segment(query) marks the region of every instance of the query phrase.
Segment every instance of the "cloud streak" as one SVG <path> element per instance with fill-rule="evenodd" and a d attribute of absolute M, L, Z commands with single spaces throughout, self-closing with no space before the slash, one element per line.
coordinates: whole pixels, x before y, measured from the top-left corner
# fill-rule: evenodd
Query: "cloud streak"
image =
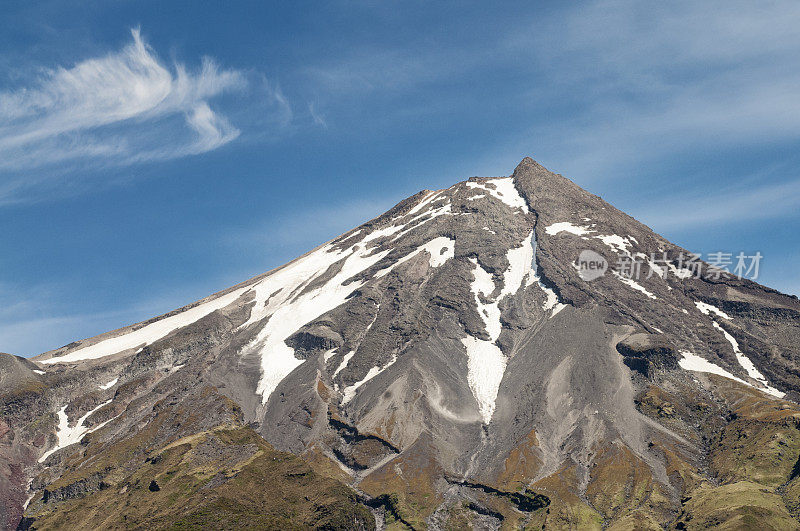
<path fill-rule="evenodd" d="M 76 164 L 91 161 L 107 164 L 122 165 L 194 155 L 214 150 L 234 140 L 241 133 L 226 117 L 211 108 L 208 101 L 227 92 L 245 89 L 248 83 L 240 71 L 220 69 L 213 60 L 204 57 L 200 71 L 192 73 L 179 62 L 171 68 L 164 65 L 143 39 L 138 28 L 132 31 L 132 42 L 119 51 L 97 58 L 84 60 L 68 68 L 61 67 L 47 71 L 28 86 L 0 93 L 0 176 L 6 174 L 0 193 L 7 196 L 17 190 L 36 183 L 36 178 L 13 175 L 24 170 L 49 169 L 68 163 Z"/>
<path fill-rule="evenodd" d="M 800 180 L 791 182 L 763 185 L 747 189 L 715 194 L 713 203 L 706 197 L 697 198 L 697 194 L 660 201 L 636 212 L 638 218 L 660 231 L 700 227 L 717 224 L 741 223 L 762 219 L 774 219 L 793 215 L 800 205 Z"/>

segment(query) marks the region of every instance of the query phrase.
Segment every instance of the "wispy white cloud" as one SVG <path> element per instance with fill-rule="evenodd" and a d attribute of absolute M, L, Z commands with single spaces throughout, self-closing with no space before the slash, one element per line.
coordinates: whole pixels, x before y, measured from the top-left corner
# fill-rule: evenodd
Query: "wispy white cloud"
<path fill-rule="evenodd" d="M 165 65 L 143 39 L 138 29 L 133 29 L 131 43 L 120 50 L 101 57 L 84 60 L 72 66 L 48 70 L 26 86 L 0 92 L 0 199 L 7 199 L 9 194 L 48 178 L 40 172 L 69 164 L 90 162 L 121 165 L 193 155 L 213 150 L 234 140 L 241 133 L 224 115 L 212 109 L 208 101 L 227 92 L 245 89 L 248 81 L 242 71 L 221 69 L 211 58 L 204 58 L 198 72 L 190 72 L 184 64 Z M 41 170 L 37 176 L 30 176 L 31 169 Z"/>
<path fill-rule="evenodd" d="M 327 128 L 327 122 L 325 118 L 319 110 L 314 102 L 308 102 L 308 110 L 314 124 L 323 128 Z"/>
<path fill-rule="evenodd" d="M 741 1 L 679 2 L 647 6 L 631 0 L 600 0 L 569 8 L 566 13 L 536 22 L 537 31 L 517 31 L 505 41 L 508 49 L 531 55 L 539 76 L 550 81 L 543 87 L 539 84 L 527 93 L 529 99 L 543 105 L 553 101 L 561 104 L 565 116 L 548 124 L 532 124 L 531 134 L 542 148 L 569 162 L 569 170 L 587 175 L 618 174 L 641 164 L 686 151 L 700 152 L 800 139 L 800 73 L 788 67 L 800 53 L 800 34 L 795 30 L 800 20 L 800 3 L 781 1 L 755 4 Z M 571 110 L 562 105 L 571 98 L 576 104 Z"/>
<path fill-rule="evenodd" d="M 305 71 L 328 100 L 349 96 L 362 98 L 379 92 L 382 116 L 402 124 L 412 109 L 421 109 L 430 116 L 460 108 L 470 115 L 469 84 L 472 80 L 509 79 L 491 104 L 512 119 L 527 117 L 528 125 L 512 124 L 485 146 L 486 151 L 535 152 L 563 166 L 571 175 L 586 178 L 623 175 L 621 171 L 689 149 L 694 152 L 800 138 L 800 72 L 789 67 L 800 53 L 800 3 L 784 0 L 756 3 L 737 0 L 694 2 L 684 0 L 649 6 L 633 0 L 594 0 L 520 17 L 502 31 L 478 35 L 469 41 L 449 40 L 404 42 L 396 47 L 364 46 L 330 59 L 327 63 L 306 66 Z M 385 98 L 392 98 L 393 106 L 385 105 Z"/>
<path fill-rule="evenodd" d="M 634 215 L 657 230 L 662 231 L 719 224 L 740 223 L 763 219 L 774 219 L 794 215 L 800 208 L 800 181 L 754 186 L 749 188 L 716 193 L 712 202 L 706 197 L 700 197 L 695 193 L 670 198 L 637 210 Z"/>

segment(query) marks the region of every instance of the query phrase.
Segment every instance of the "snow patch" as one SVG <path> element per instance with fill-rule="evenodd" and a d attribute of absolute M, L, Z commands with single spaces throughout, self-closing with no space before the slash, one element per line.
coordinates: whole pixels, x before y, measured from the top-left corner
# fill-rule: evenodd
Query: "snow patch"
<path fill-rule="evenodd" d="M 193 307 L 182 312 L 159 320 L 143 327 L 123 334 L 119 336 L 103 340 L 95 344 L 75 350 L 62 356 L 39 361 L 43 364 L 68 363 L 91 359 L 96 359 L 112 355 L 138 346 L 151 344 L 163 338 L 176 330 L 194 323 L 213 312 L 229 305 L 235 301 L 244 293 L 249 290 L 250 286 L 246 286 L 229 293 Z"/>
<path fill-rule="evenodd" d="M 537 245 L 535 237 L 535 231 L 532 231 L 529 239 L 532 252 L 531 268 L 526 281 L 526 287 L 536 283 L 545 294 L 546 298 L 543 304 L 544 311 L 552 311 L 551 318 L 557 314 L 567 306 L 560 302 L 555 291 L 545 285 L 542 281 L 537 272 L 538 268 L 538 264 L 536 260 L 536 251 Z"/>
<path fill-rule="evenodd" d="M 713 323 L 714 327 L 720 331 L 731 345 L 739 363 L 746 371 L 750 377 L 757 381 L 764 387 L 764 391 L 771 395 L 781 398 L 786 394 L 770 386 L 768 381 L 747 356 L 741 351 L 738 343 L 734 337 L 715 321 Z"/>
<path fill-rule="evenodd" d="M 44 375 L 46 374 L 45 371 L 39 370 L 34 369 L 32 372 L 33 372 L 40 375 Z"/>
<path fill-rule="evenodd" d="M 507 205 L 512 208 L 521 208 L 523 212 L 528 213 L 529 209 L 527 204 L 517 190 L 511 177 L 504 177 L 486 180 L 480 183 L 471 181 L 467 181 L 466 185 L 471 188 L 480 189 L 484 190 Z M 494 189 L 487 186 L 488 183 L 493 183 Z"/>
<path fill-rule="evenodd" d="M 648 297 L 652 299 L 657 299 L 657 297 L 642 286 L 633 280 L 629 278 L 623 276 L 616 271 L 612 271 L 613 275 L 624 284 L 635 290 L 636 290 L 644 294 Z"/>
<path fill-rule="evenodd" d="M 617 252 L 618 254 L 631 255 L 632 237 L 624 237 L 616 234 L 602 235 L 591 235 L 598 231 L 588 226 L 583 226 L 575 225 L 570 222 L 558 222 L 546 227 L 545 232 L 549 235 L 556 235 L 562 232 L 565 232 L 583 237 L 588 240 L 587 235 L 600 241 L 604 244 Z"/>
<path fill-rule="evenodd" d="M 488 299 L 495 288 L 491 274 L 482 268 L 475 258 L 471 258 L 474 268 L 473 272 L 475 279 L 471 285 L 477 308 L 490 338 L 487 342 L 469 335 L 461 340 L 466 349 L 468 361 L 468 383 L 478 404 L 480 413 L 484 423 L 488 424 L 491 420 L 495 407 L 495 403 L 499 388 L 506 366 L 506 359 L 501 350 L 495 343 L 502 330 L 498 301 L 485 303 L 481 301 L 480 294 Z"/>
<path fill-rule="evenodd" d="M 722 318 L 727 320 L 731 320 L 732 318 L 720 309 L 710 304 L 704 303 L 705 302 L 696 301 L 695 304 L 700 311 L 706 315 L 713 313 Z"/>
<path fill-rule="evenodd" d="M 688 351 L 682 351 L 679 352 L 683 357 L 679 362 L 679 366 L 686 370 L 698 372 L 702 372 L 714 374 L 728 378 L 752 387 L 752 385 L 737 377 L 715 364 L 707 360 Z"/>
<path fill-rule="evenodd" d="M 413 218 L 403 225 L 405 229 L 395 235 L 390 241 L 395 241 L 397 240 L 409 232 L 418 228 L 432 220 L 443 215 L 453 215 L 452 208 L 450 203 L 447 203 L 439 207 L 419 215 Z"/>
<path fill-rule="evenodd" d="M 676 277 L 680 279 L 684 279 L 692 277 L 694 273 L 690 270 L 685 268 L 677 268 L 673 263 L 667 263 L 670 270 Z"/>
<path fill-rule="evenodd" d="M 630 248 L 632 244 L 629 239 L 615 234 L 610 235 L 603 235 L 595 236 L 595 238 L 603 242 L 607 246 L 617 251 L 618 254 L 630 255 Z"/>
<path fill-rule="evenodd" d="M 323 360 L 326 364 L 329 361 L 332 356 L 334 356 L 335 352 L 337 349 L 335 348 L 333 349 L 327 350 L 327 351 L 323 353 Z"/>
<path fill-rule="evenodd" d="M 29 495 L 29 496 L 26 500 L 23 505 L 23 511 L 26 510 L 31 501 L 33 500 L 36 494 L 36 492 L 32 493 L 34 494 Z"/>
<path fill-rule="evenodd" d="M 455 240 L 445 237 L 437 237 L 418 248 L 395 262 L 388 267 L 375 274 L 375 278 L 380 278 L 386 275 L 398 266 L 416 256 L 423 251 L 428 253 L 430 266 L 435 268 L 442 265 L 450 259 L 454 257 L 454 250 Z"/>
<path fill-rule="evenodd" d="M 499 389 L 507 364 L 506 359 L 501 350 L 493 342 L 481 340 L 471 336 L 461 339 L 466 349 L 468 358 L 468 383 L 478 404 L 480 414 L 485 424 L 489 424 L 496 406 L 495 403 Z"/>
<path fill-rule="evenodd" d="M 496 343 L 502 331 L 501 314 L 499 303 L 502 299 L 519 291 L 527 275 L 531 275 L 531 269 L 534 262 L 535 250 L 532 244 L 533 232 L 528 237 L 520 246 L 507 251 L 508 266 L 503 275 L 503 286 L 495 299 L 490 298 L 496 289 L 492 275 L 481 266 L 475 258 L 471 258 L 474 279 L 470 286 L 478 312 L 483 322 L 489 337 L 488 341 L 469 336 L 461 340 L 466 350 L 468 361 L 468 383 L 478 404 L 480 414 L 485 424 L 490 422 L 496 406 L 496 399 L 507 364 L 506 358 Z"/>
<path fill-rule="evenodd" d="M 351 281 L 353 277 L 374 265 L 390 253 L 392 248 L 374 253 L 362 245 L 356 244 L 345 250 L 338 250 L 329 244 L 318 249 L 278 270 L 254 285 L 255 303 L 250 317 L 243 327 L 253 323 L 266 321 L 254 340 L 245 349 L 255 350 L 260 354 L 262 375 L 257 390 L 265 404 L 282 380 L 304 362 L 294 356 L 294 350 L 284 342 L 301 327 L 342 304 L 353 291 L 363 286 L 366 281 Z M 331 278 L 310 290 L 305 291 L 313 282 L 328 271 L 335 263 L 339 269 Z"/>
<path fill-rule="evenodd" d="M 412 215 L 420 211 L 424 207 L 433 201 L 442 191 L 433 191 L 425 195 L 419 203 L 405 214 L 404 216 Z"/>
<path fill-rule="evenodd" d="M 519 290 L 525 277 L 530 273 L 534 259 L 534 248 L 530 243 L 534 236 L 532 232 L 522 243 L 519 247 L 507 250 L 507 258 L 509 262 L 509 267 L 504 273 L 504 283 L 503 288 L 497 299 L 501 299 L 505 296 L 515 293 Z"/>
<path fill-rule="evenodd" d="M 61 408 L 57 413 L 59 421 L 57 432 L 57 443 L 55 447 L 47 451 L 39 458 L 38 462 L 42 463 L 51 455 L 55 452 L 73 444 L 78 443 L 86 434 L 91 433 L 101 428 L 114 418 L 105 421 L 92 428 L 88 428 L 84 424 L 88 417 L 101 408 L 112 401 L 108 400 L 88 412 L 79 419 L 72 428 L 69 426 L 68 417 L 66 413 L 67 405 Z"/>
<path fill-rule="evenodd" d="M 340 372 L 346 368 L 349 362 L 355 354 L 355 351 L 351 351 L 344 355 L 342 360 L 339 366 L 335 370 L 333 374 L 331 375 L 331 379 L 335 378 Z"/>
<path fill-rule="evenodd" d="M 343 394 L 342 405 L 346 404 L 355 397 L 357 389 L 384 371 L 396 362 L 397 359 L 396 354 L 391 361 L 382 367 L 374 366 L 368 372 L 361 380 L 346 388 L 345 389 Z"/>
<path fill-rule="evenodd" d="M 595 232 L 588 227 L 583 227 L 575 225 L 569 222 L 558 222 L 548 226 L 545 230 L 548 235 L 556 235 L 562 232 L 566 232 L 577 235 L 585 235 Z"/>
<path fill-rule="evenodd" d="M 390 225 L 381 229 L 377 229 L 373 231 L 361 240 L 362 243 L 367 243 L 376 239 L 390 236 L 402 230 L 406 226 L 403 224 L 398 225 Z"/>
<path fill-rule="evenodd" d="M 780 398 L 786 394 L 767 385 L 765 389 L 760 389 L 745 381 L 735 376 L 729 372 L 715 364 L 707 360 L 688 351 L 682 351 L 679 352 L 683 357 L 679 362 L 679 366 L 686 370 L 715 374 L 738 382 L 760 390 L 766 393 Z"/>
<path fill-rule="evenodd" d="M 102 390 L 107 390 L 111 388 L 115 385 L 116 385 L 119 379 L 117 378 L 116 378 L 105 384 L 99 385 L 98 388 Z"/>
<path fill-rule="evenodd" d="M 449 202 L 438 207 L 415 216 L 403 223 L 390 225 L 380 229 L 376 229 L 364 238 L 361 243 L 368 243 L 379 238 L 393 236 L 391 241 L 395 241 L 412 230 L 416 229 L 428 222 L 442 215 L 452 215 L 452 208 Z M 400 218 L 406 218 L 417 212 L 423 206 L 432 202 L 429 200 L 422 202 L 409 212 Z M 445 200 L 445 197 L 440 198 Z M 435 192 L 434 195 L 439 192 Z"/>

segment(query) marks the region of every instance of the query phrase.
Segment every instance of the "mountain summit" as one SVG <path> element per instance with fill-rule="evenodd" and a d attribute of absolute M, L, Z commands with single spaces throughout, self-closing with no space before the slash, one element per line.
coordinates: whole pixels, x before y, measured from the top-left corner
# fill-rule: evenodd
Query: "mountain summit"
<path fill-rule="evenodd" d="M 29 360 L 0 355 L 0 523 L 10 528 L 209 526 L 218 528 L 292 526 L 334 529 L 411 528 L 702 528 L 713 524 L 736 528 L 756 522 L 778 529 L 798 528 L 800 448 L 800 301 L 710 266 L 570 181 L 526 157 L 508 178 L 471 178 L 444 190 L 419 192 L 383 214 L 279 268 L 163 316 L 62 347 Z"/>

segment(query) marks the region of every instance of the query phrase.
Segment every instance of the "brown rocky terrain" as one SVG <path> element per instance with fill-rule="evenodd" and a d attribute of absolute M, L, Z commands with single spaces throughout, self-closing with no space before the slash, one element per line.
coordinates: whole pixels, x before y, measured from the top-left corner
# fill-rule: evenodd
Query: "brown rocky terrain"
<path fill-rule="evenodd" d="M 743 528 L 794 529 L 800 527 L 800 377 L 800 300 L 748 281 L 687 269 L 683 250 L 575 184 L 526 157 L 509 178 L 472 178 L 444 190 L 420 192 L 382 215 L 282 267 L 166 315 L 57 349 L 30 360 L 0 355 L 0 524 L 8 528 L 176 528 L 653 529 Z M 609 262 L 607 273 L 586 281 L 575 261 L 588 250 Z M 647 274 L 632 280 L 615 269 L 620 256 L 639 260 Z"/>

